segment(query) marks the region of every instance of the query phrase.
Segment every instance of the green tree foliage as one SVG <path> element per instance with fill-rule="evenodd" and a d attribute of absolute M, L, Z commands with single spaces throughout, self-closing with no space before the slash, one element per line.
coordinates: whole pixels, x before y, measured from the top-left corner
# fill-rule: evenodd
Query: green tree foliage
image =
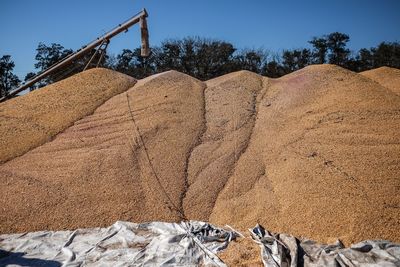
<path fill-rule="evenodd" d="M 359 50 L 355 57 L 349 59 L 347 65 L 346 63 L 346 68 L 358 72 L 380 67 L 385 66 L 396 68 L 400 68 L 400 43 L 391 43 L 381 42 L 377 47 L 373 47 L 369 49 L 363 48 Z"/>
<path fill-rule="evenodd" d="M 376 48 L 372 48 L 371 50 L 373 54 L 373 62 L 372 67 L 387 66 L 396 68 L 400 68 L 400 43 L 389 43 L 381 42 Z"/>
<path fill-rule="evenodd" d="M 3 97 L 8 95 L 10 91 L 19 85 L 20 81 L 18 77 L 13 73 L 13 70 L 15 66 L 14 62 L 11 60 L 11 56 L 9 55 L 3 55 L 0 59 L 0 97 Z"/>
<path fill-rule="evenodd" d="M 312 44 L 313 48 L 314 48 L 313 53 L 313 63 L 318 64 L 322 64 L 326 63 L 326 60 L 328 49 L 327 39 L 323 37 L 317 38 L 318 37 L 314 37 L 309 43 Z"/>
<path fill-rule="evenodd" d="M 114 65 L 112 68 L 118 71 L 134 77 L 140 79 L 146 77 L 155 73 L 155 56 L 156 50 L 152 50 L 150 54 L 147 58 L 141 56 L 140 48 L 133 50 L 125 49 L 119 54 L 118 54 L 116 58 L 115 63 L 109 65 Z"/>
<path fill-rule="evenodd" d="M 57 63 L 64 59 L 74 52 L 73 50 L 64 48 L 62 45 L 55 43 L 48 45 L 40 42 L 36 50 L 37 52 L 35 58 L 36 60 L 35 67 L 38 71 L 40 73 L 46 70 Z M 100 53 L 96 53 L 95 48 L 91 52 L 81 57 L 76 59 L 69 64 L 53 73 L 37 84 L 31 87 L 30 89 L 34 89 L 38 87 L 41 87 L 50 83 L 58 81 L 68 77 L 81 71 L 85 68 L 91 58 L 95 53 L 95 55 L 91 63 L 88 67 L 96 66 L 98 61 L 100 61 Z M 106 54 L 101 60 L 100 65 L 105 65 L 109 57 Z"/>
<path fill-rule="evenodd" d="M 312 63 L 312 54 L 310 50 L 308 49 L 296 49 L 294 50 L 284 50 L 282 55 L 283 63 L 283 67 L 286 73 L 289 73 L 302 68 Z"/>
<path fill-rule="evenodd" d="M 127 49 L 123 49 L 121 53 L 117 55 L 116 60 L 116 64 L 114 67 L 114 69 L 125 74 L 133 76 L 133 67 L 132 63 L 133 59 L 133 53 L 131 50 Z"/>
<path fill-rule="evenodd" d="M 227 73 L 236 70 L 235 65 L 233 61 L 233 56 L 236 49 L 233 45 L 227 42 L 221 41 L 210 40 L 202 39 L 198 39 L 196 44 L 195 55 L 195 62 L 194 77 L 203 80 L 207 80 Z M 187 73 L 190 75 L 192 73 Z"/>
<path fill-rule="evenodd" d="M 47 69 L 51 66 L 67 56 L 73 52 L 71 49 L 65 49 L 62 45 L 54 43 L 48 46 L 41 42 L 36 49 L 37 53 L 35 57 L 37 63 L 35 63 L 34 67 L 40 71 L 43 71 Z"/>
<path fill-rule="evenodd" d="M 235 63 L 235 70 L 247 70 L 258 73 L 261 73 L 267 59 L 267 54 L 265 51 L 259 50 L 242 50 L 234 57 Z"/>
<path fill-rule="evenodd" d="M 346 46 L 350 39 L 348 35 L 346 34 L 341 33 L 337 32 L 333 32 L 326 37 L 327 45 L 328 48 L 330 52 L 328 56 L 330 65 L 331 64 L 333 64 L 341 66 L 346 66 L 347 61 L 350 53 L 350 50 L 346 48 Z"/>
<path fill-rule="evenodd" d="M 163 42 L 160 47 L 152 47 L 150 56 L 147 58 L 140 57 L 140 49 L 133 50 L 125 49 L 116 57 L 116 63 L 113 68 L 118 71 L 139 78 L 145 77 L 155 73 L 171 70 L 176 70 L 187 74 L 202 80 L 206 80 L 229 72 L 237 69 L 234 56 L 235 49 L 232 44 L 225 42 L 213 40 L 197 38 L 186 38 L 182 40 L 168 40 Z"/>
<path fill-rule="evenodd" d="M 353 70 L 360 71 L 364 71 L 373 68 L 374 64 L 374 57 L 373 53 L 369 50 L 365 48 L 363 48 L 359 50 L 359 53 L 356 59 L 358 62 L 357 66 L 353 67 Z"/>
<path fill-rule="evenodd" d="M 381 43 L 377 47 L 369 49 L 360 49 L 353 57 L 347 45 L 350 39 L 347 34 L 335 32 L 321 37 L 315 37 L 308 42 L 313 46 L 312 50 L 304 49 L 283 50 L 282 54 L 272 54 L 267 51 L 259 49 L 250 49 L 238 50 L 230 43 L 223 41 L 189 37 L 181 40 L 165 40 L 160 47 L 153 47 L 149 58 L 141 58 L 139 49 L 133 50 L 125 49 L 111 60 L 115 61 L 107 66 L 137 78 L 142 78 L 157 73 L 170 70 L 177 70 L 202 80 L 207 80 L 236 70 L 249 70 L 273 78 L 277 78 L 312 64 L 321 64 L 329 62 L 355 71 L 362 71 L 382 66 L 388 66 L 400 68 L 400 43 Z"/>
<path fill-rule="evenodd" d="M 25 76 L 24 81 L 26 82 L 30 80 L 37 75 L 35 74 L 37 73 L 31 72 L 30 72 Z M 38 88 L 38 86 L 36 85 L 31 85 L 33 86 L 29 87 L 29 90 L 32 91 Z"/>
<path fill-rule="evenodd" d="M 178 40 L 170 40 L 162 43 L 158 57 L 158 62 L 157 67 L 161 72 L 163 71 L 167 71 L 172 69 L 175 70 L 182 71 L 181 57 L 182 55 L 180 45 L 180 41 Z"/>
<path fill-rule="evenodd" d="M 158 55 L 158 60 L 155 60 L 157 71 L 177 70 L 202 80 L 206 80 L 226 73 L 233 69 L 235 65 L 233 59 L 233 55 L 236 50 L 231 43 L 215 40 L 196 38 L 186 38 L 182 40 L 169 40 L 162 43 Z"/>
<path fill-rule="evenodd" d="M 73 52 L 71 49 L 65 49 L 61 44 L 53 43 L 48 46 L 41 41 L 36 49 L 37 53 L 35 57 L 36 62 L 34 65 L 40 74 L 42 72 L 66 57 Z M 63 78 L 59 77 L 61 72 L 65 72 L 65 68 L 56 73 L 49 76 L 41 82 L 38 86 L 40 87 L 45 85 L 62 79 Z"/>
<path fill-rule="evenodd" d="M 272 60 L 264 65 L 263 68 L 262 75 L 264 75 L 271 78 L 277 78 L 282 76 L 286 74 L 285 68 L 278 62 L 274 60 Z"/>
<path fill-rule="evenodd" d="M 327 62 L 326 60 L 328 57 L 328 62 L 331 64 L 335 64 L 341 66 L 346 66 L 349 59 L 350 51 L 346 46 L 350 39 L 350 37 L 346 34 L 338 32 L 334 32 L 327 35 L 320 37 L 315 37 L 308 42 L 313 46 L 313 58 L 312 62 L 316 64 L 323 64 Z"/>
<path fill-rule="evenodd" d="M 266 50 L 258 49 L 249 49 L 237 50 L 233 44 L 224 41 L 192 37 L 163 41 L 160 46 L 151 48 L 150 56 L 145 58 L 140 55 L 140 48 L 131 50 L 125 49 L 115 56 L 106 55 L 102 60 L 101 65 L 140 79 L 162 71 L 175 70 L 188 74 L 201 80 L 206 80 L 238 70 L 249 70 L 273 78 L 277 78 L 311 64 L 320 64 L 329 63 L 338 65 L 357 72 L 363 71 L 382 66 L 400 68 L 400 43 L 392 43 L 382 42 L 377 47 L 363 48 L 356 52 L 351 52 L 347 46 L 350 38 L 346 33 L 334 32 L 320 37 L 313 37 L 308 43 L 312 45 L 312 49 L 303 48 L 299 49 L 285 50 L 281 53 L 272 54 Z M 35 66 L 40 73 L 71 53 L 72 49 L 65 49 L 62 45 L 53 43 L 49 45 L 40 42 L 37 49 L 36 62 Z M 65 78 L 83 70 L 89 60 L 97 50 L 93 50 L 40 83 L 39 86 Z M 14 66 L 9 56 L 2 56 L 2 95 L 19 82 L 18 78 L 10 72 Z M 33 77 L 34 73 L 30 73 L 25 77 L 26 81 Z M 99 60 L 98 54 L 93 62 L 94 67 Z M 37 84 L 30 89 L 36 89 Z"/>

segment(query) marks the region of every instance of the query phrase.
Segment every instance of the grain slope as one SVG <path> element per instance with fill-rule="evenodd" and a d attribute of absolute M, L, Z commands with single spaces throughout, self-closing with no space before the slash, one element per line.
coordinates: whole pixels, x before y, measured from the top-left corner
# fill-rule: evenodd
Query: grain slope
<path fill-rule="evenodd" d="M 14 158 L 23 154 L 28 151 L 49 141 L 57 134 L 61 132 L 70 126 L 76 121 L 81 118 L 92 113 L 99 106 L 107 100 L 115 95 L 125 91 L 134 85 L 136 80 L 128 76 L 108 69 L 96 68 L 75 75 L 63 80 L 34 91 L 28 94 L 0 103 L 0 163 Z"/>

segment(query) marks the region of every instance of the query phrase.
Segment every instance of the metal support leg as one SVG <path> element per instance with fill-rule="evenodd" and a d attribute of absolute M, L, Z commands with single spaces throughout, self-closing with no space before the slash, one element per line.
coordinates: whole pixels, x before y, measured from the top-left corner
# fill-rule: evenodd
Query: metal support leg
<path fill-rule="evenodd" d="M 110 41 L 105 39 L 96 50 L 95 52 L 90 59 L 86 65 L 84 69 L 84 71 L 89 67 L 91 63 L 99 52 L 102 53 L 103 53 L 104 48 L 103 50 L 102 46 L 103 48 L 103 45 L 105 45 L 105 49 L 106 49 L 109 43 L 109 42 Z M 99 61 L 96 66 L 97 67 L 99 65 Z M 102 59 L 102 56 L 101 57 Z"/>
<path fill-rule="evenodd" d="M 96 68 L 99 67 L 100 64 L 103 58 L 104 56 L 105 58 L 107 48 L 109 43 L 111 42 L 108 40 L 107 40 L 104 47 L 102 49 L 101 47 L 98 49 L 101 49 L 101 53 L 100 51 L 101 54 L 96 66 Z"/>

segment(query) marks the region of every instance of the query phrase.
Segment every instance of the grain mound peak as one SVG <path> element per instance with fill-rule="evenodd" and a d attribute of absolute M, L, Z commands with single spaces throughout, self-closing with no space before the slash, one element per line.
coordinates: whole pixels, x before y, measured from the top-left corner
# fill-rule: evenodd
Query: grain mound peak
<path fill-rule="evenodd" d="M 400 95 L 400 70 L 395 68 L 385 67 L 381 67 L 379 68 L 362 72 L 361 74 L 370 79 L 377 82 L 383 86 L 391 90 L 395 93 L 399 95 Z"/>

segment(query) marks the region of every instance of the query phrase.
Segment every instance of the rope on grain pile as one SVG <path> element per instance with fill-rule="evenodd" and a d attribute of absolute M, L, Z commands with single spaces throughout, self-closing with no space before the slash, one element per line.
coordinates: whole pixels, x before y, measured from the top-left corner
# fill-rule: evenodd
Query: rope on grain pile
<path fill-rule="evenodd" d="M 234 162 L 232 175 L 233 193 L 233 208 L 236 215 L 236 207 L 235 188 L 235 170 L 237 162 L 237 157 L 236 153 L 237 149 L 237 115 L 236 111 L 237 111 L 235 98 L 233 102 L 234 104 L 234 110 L 232 114 L 234 115 L 233 121 L 233 125 L 234 145 Z"/>
<path fill-rule="evenodd" d="M 237 148 L 237 118 L 236 109 L 237 111 L 236 104 L 237 104 L 234 98 L 232 109 L 233 107 L 232 113 L 233 117 L 232 122 L 232 127 L 234 146 L 233 157 L 234 161 L 232 174 L 231 179 L 232 177 L 232 192 L 233 208 L 235 215 L 236 213 L 236 208 L 235 189 L 235 176 L 234 174 L 237 161 L 237 152 L 236 154 Z"/>
<path fill-rule="evenodd" d="M 188 220 L 184 214 L 183 211 L 178 208 L 174 203 L 171 198 L 168 194 L 166 190 L 163 186 L 158 176 L 152 163 L 146 146 L 144 142 L 144 140 L 140 132 L 138 125 L 137 125 L 133 115 L 133 111 L 132 110 L 128 92 L 126 92 L 127 102 L 130 114 L 131 119 L 133 123 L 135 130 L 138 136 L 145 153 L 148 162 L 151 170 L 157 182 L 159 187 L 169 202 L 169 203 L 173 206 L 168 208 L 172 208 L 178 213 L 181 220 Z"/>

